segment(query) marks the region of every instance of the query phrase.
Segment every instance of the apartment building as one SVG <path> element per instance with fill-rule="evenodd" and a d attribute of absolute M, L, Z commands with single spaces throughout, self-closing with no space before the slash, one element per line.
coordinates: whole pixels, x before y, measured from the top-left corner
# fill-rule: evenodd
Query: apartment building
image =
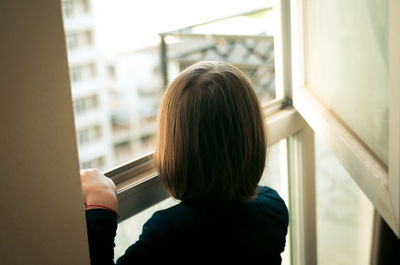
<path fill-rule="evenodd" d="M 111 130 L 110 117 L 108 107 L 108 96 L 107 87 L 110 83 L 108 80 L 107 68 L 97 47 L 94 34 L 94 22 L 92 8 L 92 1 L 88 0 L 62 0 L 62 7 L 65 32 L 72 93 L 74 108 L 75 123 L 77 136 L 77 141 L 79 148 L 79 157 L 81 168 L 97 168 L 104 169 L 112 166 L 111 137 Z"/>
<path fill-rule="evenodd" d="M 113 59 L 111 65 L 114 76 L 114 82 L 110 87 L 109 96 L 112 140 L 113 156 L 113 161 L 116 165 L 149 153 L 154 151 L 155 145 L 156 121 L 157 112 L 163 91 L 163 87 L 162 76 L 159 69 L 159 59 L 157 47 L 150 47 L 144 49 L 120 54 Z"/>

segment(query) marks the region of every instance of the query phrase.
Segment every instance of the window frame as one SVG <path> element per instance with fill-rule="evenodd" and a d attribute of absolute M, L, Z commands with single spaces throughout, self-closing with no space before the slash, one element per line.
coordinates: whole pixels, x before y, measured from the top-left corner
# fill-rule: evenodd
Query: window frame
<path fill-rule="evenodd" d="M 290 260 L 292 265 L 317 265 L 317 259 L 316 216 L 315 177 L 315 164 L 314 133 L 305 121 L 302 129 L 289 137 L 286 142 L 286 166 L 288 182 L 289 211 L 291 215 L 289 239 L 290 249 Z M 286 99 L 293 105 L 293 86 L 294 78 L 297 78 L 296 72 L 293 68 L 296 58 L 293 54 L 295 45 L 298 45 L 293 38 L 292 29 L 297 18 L 292 15 L 296 9 L 296 2 L 288 0 L 275 1 L 275 14 L 277 21 L 278 29 L 275 35 L 275 63 L 276 73 L 277 95 Z"/>
<path fill-rule="evenodd" d="M 399 91 L 400 80 L 399 75 L 400 63 L 400 40 L 398 32 L 400 24 L 396 17 L 400 10 L 400 2 L 389 0 L 389 37 L 388 41 L 389 61 L 389 97 L 389 162 L 386 166 L 367 146 L 362 140 L 358 137 L 339 119 L 307 88 L 306 75 L 307 54 L 306 43 L 306 28 L 305 21 L 307 13 L 307 0 L 295 0 L 292 6 L 292 42 L 297 46 L 292 48 L 293 61 L 293 102 L 294 106 L 304 118 L 314 131 L 329 147 L 333 153 L 350 174 L 357 184 L 363 191 L 398 237 L 400 237 L 400 222 L 399 218 L 400 204 L 400 168 L 399 164 L 400 144 L 400 130 L 399 126 L 400 114 L 400 108 L 398 104 L 400 98 Z"/>

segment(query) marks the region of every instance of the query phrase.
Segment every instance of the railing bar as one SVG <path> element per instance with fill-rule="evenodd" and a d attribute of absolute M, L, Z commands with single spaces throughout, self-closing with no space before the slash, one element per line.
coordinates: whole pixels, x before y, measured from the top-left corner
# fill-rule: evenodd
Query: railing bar
<path fill-rule="evenodd" d="M 168 37 L 168 36 L 180 38 L 202 38 L 206 39 L 211 38 L 219 39 L 223 38 L 228 39 L 246 39 L 250 38 L 257 39 L 271 39 L 275 38 L 271 35 L 242 35 L 222 34 L 211 34 L 191 33 L 180 33 L 168 34 L 160 33 L 158 34 L 162 37 Z"/>
<path fill-rule="evenodd" d="M 265 11 L 272 9 L 271 5 L 270 7 L 259 9 L 251 10 L 247 12 L 243 13 L 239 13 L 224 17 L 220 18 L 219 18 L 205 22 L 200 23 L 192 25 L 182 28 L 172 31 L 164 32 L 160 34 L 167 35 L 168 35 L 172 33 L 184 31 L 189 30 L 196 27 L 205 25 L 228 19 L 241 16 L 246 16 L 260 12 Z"/>
<path fill-rule="evenodd" d="M 153 158 L 154 152 L 149 153 L 141 157 L 127 162 L 123 164 L 105 172 L 104 171 L 104 175 L 110 178 L 112 178 L 119 174 L 135 167 L 143 164 L 152 160 Z"/>

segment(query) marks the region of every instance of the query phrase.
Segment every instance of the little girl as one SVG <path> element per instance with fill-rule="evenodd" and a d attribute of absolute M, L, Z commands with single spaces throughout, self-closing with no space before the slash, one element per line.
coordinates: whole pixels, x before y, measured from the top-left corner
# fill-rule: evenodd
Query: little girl
<path fill-rule="evenodd" d="M 220 62 L 201 62 L 193 65 L 182 72 L 168 87 L 163 98 L 160 110 L 155 160 L 161 182 L 170 195 L 182 202 L 172 207 L 156 212 L 144 225 L 139 240 L 128 248 L 123 256 L 118 259 L 117 264 L 140 264 L 158 262 L 185 264 L 201 263 L 205 264 L 241 262 L 248 264 L 256 262 L 263 264 L 281 264 L 280 253 L 284 250 L 288 224 L 288 212 L 285 204 L 276 191 L 268 187 L 259 187 L 258 183 L 263 173 L 266 158 L 267 138 L 264 118 L 260 104 L 249 80 L 241 71 L 229 64 Z M 115 194 L 115 184 L 96 170 L 83 170 L 81 176 L 84 197 L 86 205 L 101 205 L 87 207 L 86 214 L 89 241 L 91 264 L 113 264 L 113 251 L 117 222 L 117 200 Z"/>

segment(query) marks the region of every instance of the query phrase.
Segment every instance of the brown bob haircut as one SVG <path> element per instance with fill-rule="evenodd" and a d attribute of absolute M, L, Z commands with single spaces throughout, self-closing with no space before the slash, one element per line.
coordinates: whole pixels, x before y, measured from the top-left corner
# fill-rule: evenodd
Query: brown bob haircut
<path fill-rule="evenodd" d="M 214 204 L 228 204 L 234 201 L 249 199 L 255 195 L 257 186 L 265 166 L 267 142 L 266 128 L 261 107 L 250 81 L 245 74 L 235 67 L 226 63 L 210 61 L 195 63 L 183 71 L 169 86 L 165 92 L 159 114 L 159 124 L 155 159 L 159 172 L 161 182 L 170 194 L 177 199 L 184 201 L 189 200 Z"/>

